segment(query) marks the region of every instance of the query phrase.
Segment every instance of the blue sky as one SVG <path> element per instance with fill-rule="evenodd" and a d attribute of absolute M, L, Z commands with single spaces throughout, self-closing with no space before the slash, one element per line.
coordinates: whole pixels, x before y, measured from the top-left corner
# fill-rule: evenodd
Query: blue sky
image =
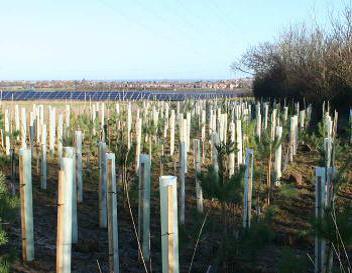
<path fill-rule="evenodd" d="M 262 41 L 272 41 L 287 25 L 304 22 L 311 23 L 314 19 L 325 24 L 329 10 L 338 9 L 341 4 L 341 0 L 122 0 L 0 0 L 0 80 L 33 80 L 94 79 L 98 80 L 147 79 L 223 79 L 239 77 L 230 70 L 230 63 L 250 46 Z"/>

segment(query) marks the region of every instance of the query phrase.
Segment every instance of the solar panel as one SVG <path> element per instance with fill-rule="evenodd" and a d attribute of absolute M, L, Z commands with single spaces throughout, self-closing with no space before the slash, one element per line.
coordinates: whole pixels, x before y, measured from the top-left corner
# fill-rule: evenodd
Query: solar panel
<path fill-rule="evenodd" d="M 236 97 L 245 93 L 241 92 L 236 92 L 224 90 L 212 91 L 179 91 L 169 90 L 171 91 L 155 90 L 150 91 L 142 90 L 120 91 L 91 91 L 87 92 L 83 91 L 62 91 L 58 90 L 54 91 L 38 91 L 29 90 L 25 91 L 2 91 L 0 98 L 5 101 L 12 100 L 93 100 L 136 100 L 148 99 L 157 100 L 174 100 L 197 99 L 227 98 Z"/>

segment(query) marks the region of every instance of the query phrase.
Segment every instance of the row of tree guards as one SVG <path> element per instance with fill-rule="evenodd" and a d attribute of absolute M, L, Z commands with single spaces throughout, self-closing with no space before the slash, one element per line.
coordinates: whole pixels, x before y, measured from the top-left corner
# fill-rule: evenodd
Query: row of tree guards
<path fill-rule="evenodd" d="M 84 169 L 82 156 L 84 143 L 98 146 L 99 189 L 98 194 L 99 228 L 107 228 L 109 239 L 109 264 L 111 272 L 119 272 L 117 190 L 118 184 L 115 154 L 111 152 L 109 137 L 114 133 L 121 132 L 125 135 L 128 149 L 135 145 L 135 168 L 138 179 L 138 223 L 137 230 L 139 253 L 144 265 L 150 261 L 150 198 L 152 181 L 151 168 L 154 156 L 151 142 L 160 142 L 162 156 L 167 153 L 177 162 L 175 155 L 178 151 L 179 161 L 179 171 L 172 175 L 162 175 L 159 179 L 161 228 L 162 269 L 163 273 L 179 273 L 178 225 L 185 223 L 186 207 L 186 175 L 190 170 L 189 154 L 193 157 L 192 169 L 194 169 L 196 209 L 203 214 L 204 208 L 202 187 L 198 177 L 208 158 L 216 171 L 219 171 L 218 152 L 217 148 L 220 143 L 232 142 L 236 148 L 229 154 L 228 168 L 231 176 L 243 165 L 245 169 L 244 182 L 243 229 L 251 228 L 252 201 L 255 151 L 249 141 L 249 135 L 253 133 L 259 140 L 268 134 L 271 141 L 279 144 L 273 146 L 275 150 L 270 152 L 269 177 L 268 181 L 269 187 L 279 186 L 282 172 L 290 162 L 294 160 L 300 140 L 299 133 L 309 126 L 313 107 L 296 103 L 255 101 L 251 99 L 227 99 L 225 100 L 206 100 L 177 102 L 153 101 L 110 103 L 86 103 L 78 109 L 68 104 L 63 107 L 46 106 L 33 104 L 31 109 L 17 105 L 5 107 L 3 111 L 4 126 L 1 130 L 1 143 L 9 157 L 18 146 L 21 207 L 22 245 L 22 256 L 24 261 L 33 261 L 35 257 L 32 197 L 32 162 L 36 159 L 42 191 L 47 189 L 48 155 L 50 159 L 57 160 L 59 168 L 58 174 L 57 249 L 56 272 L 71 272 L 71 246 L 78 241 L 77 203 L 84 202 L 84 190 L 83 171 L 90 171 L 89 160 Z M 326 207 L 331 205 L 331 189 L 336 169 L 334 163 L 334 141 L 337 130 L 337 111 L 331 118 L 329 106 L 323 105 L 323 111 L 325 134 L 324 149 L 326 157 L 325 166 L 316 167 L 316 218 L 322 218 Z M 315 246 L 315 272 L 325 272 L 328 256 L 326 243 L 317 236 Z M 84 131 L 74 119 L 82 115 L 93 125 Z M 91 136 L 97 136 L 100 141 L 96 143 L 91 142 Z M 283 127 L 288 128 L 287 137 L 283 137 Z M 271 175 L 271 160 L 275 161 Z M 283 157 L 283 147 L 287 148 Z M 349 114 L 352 120 L 352 109 Z M 90 155 L 89 148 L 86 155 Z"/>

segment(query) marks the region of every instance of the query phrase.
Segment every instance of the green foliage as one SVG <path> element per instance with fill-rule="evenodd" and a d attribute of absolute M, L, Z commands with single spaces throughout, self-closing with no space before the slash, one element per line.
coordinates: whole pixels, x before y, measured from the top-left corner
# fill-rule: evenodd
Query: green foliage
<path fill-rule="evenodd" d="M 11 219 L 15 216 L 16 210 L 17 207 L 19 202 L 18 198 L 11 196 L 8 190 L 8 188 L 5 182 L 5 178 L 4 174 L 0 171 L 0 222 L 5 222 Z"/>
<path fill-rule="evenodd" d="M 255 130 L 256 122 L 257 121 L 253 120 L 249 122 L 245 122 L 243 119 L 242 122 L 242 127 L 243 135 L 244 135 L 247 137 L 243 139 L 243 143 L 245 147 L 249 147 L 255 150 L 256 150 L 257 143 L 255 139 Z"/>
<path fill-rule="evenodd" d="M 155 132 L 156 128 L 155 128 L 150 120 L 146 120 L 146 121 L 142 123 L 142 135 L 151 135 Z"/>
<path fill-rule="evenodd" d="M 0 229 L 0 245 L 4 245 L 8 243 L 8 238 L 6 232 L 4 230 Z"/>
<path fill-rule="evenodd" d="M 16 138 L 20 135 L 20 131 L 18 130 L 14 130 L 10 136 L 10 138 Z"/>
<path fill-rule="evenodd" d="M 317 123 L 317 133 L 318 137 L 322 138 L 323 139 L 326 135 L 326 127 L 324 122 L 322 121 L 321 121 Z"/>
<path fill-rule="evenodd" d="M 315 151 L 320 152 L 323 145 L 323 138 L 319 135 L 314 132 L 310 133 L 311 132 L 302 132 L 301 135 L 302 142 L 308 145 L 312 151 Z"/>
<path fill-rule="evenodd" d="M 273 241 L 275 237 L 275 233 L 274 232 L 266 222 L 254 222 L 251 226 L 251 227 L 245 234 L 240 243 L 240 248 L 243 249 L 243 254 L 250 257 L 255 257 L 257 253 Z"/>
<path fill-rule="evenodd" d="M 265 180 L 266 182 L 265 186 L 260 183 L 256 183 L 259 184 L 255 186 L 259 193 L 260 194 L 266 193 L 267 195 L 271 189 L 267 186 L 269 174 L 270 172 L 270 180 L 272 176 L 271 169 L 271 164 L 273 153 L 279 146 L 282 142 L 284 135 L 279 139 L 276 137 L 272 141 L 270 134 L 270 130 L 266 130 L 262 133 L 260 139 L 257 135 L 253 136 L 253 142 L 252 147 L 254 147 L 255 155 L 255 159 L 256 163 L 260 162 L 261 164 L 255 164 L 255 171 L 259 178 L 259 182 L 262 182 L 265 174 Z"/>
<path fill-rule="evenodd" d="M 224 202 L 241 202 L 243 195 L 243 177 L 244 171 L 242 168 L 238 171 L 228 180 L 221 179 L 217 172 L 214 170 L 213 166 L 209 166 L 206 174 L 202 173 L 199 176 L 204 194 L 206 198 L 212 199 L 213 198 L 219 201 Z"/>
<path fill-rule="evenodd" d="M 332 198 L 324 212 L 323 217 L 314 219 L 311 221 L 312 233 L 317 235 L 317 236 L 326 240 L 329 246 L 333 245 L 334 248 L 333 253 L 340 256 L 339 261 L 340 268 L 344 267 L 349 268 L 349 262 L 344 259 L 348 256 L 344 247 L 352 244 L 352 235 L 350 231 L 352 228 L 352 205 L 349 201 L 348 204 L 345 199 L 341 198 L 341 193 L 343 193 L 345 187 L 350 187 L 350 177 L 351 161 L 352 155 L 350 154 L 344 161 L 343 165 L 339 167 L 339 170 L 333 180 L 334 186 L 332 190 Z"/>
<path fill-rule="evenodd" d="M 133 165 L 135 157 L 135 145 L 133 142 L 129 150 L 127 144 L 127 141 L 124 140 L 123 132 L 121 131 L 117 133 L 117 137 L 115 141 L 111 143 L 110 148 L 113 153 L 115 153 L 116 159 L 115 157 L 116 163 L 117 165 L 122 168 L 129 168 Z"/>
<path fill-rule="evenodd" d="M 207 172 L 199 174 L 199 179 L 200 179 L 204 195 L 208 198 L 214 198 L 222 202 L 233 202 L 238 203 L 242 201 L 243 193 L 243 187 L 244 167 L 235 170 L 234 174 L 230 178 L 228 168 L 228 162 L 227 158 L 229 154 L 235 151 L 234 143 L 225 144 L 221 142 L 219 145 L 215 145 L 218 155 L 218 160 L 219 170 L 217 173 L 213 166 L 209 166 Z"/>
<path fill-rule="evenodd" d="M 162 144 L 164 143 L 164 131 L 165 125 L 167 121 L 166 121 L 165 117 L 159 117 L 158 119 L 158 123 L 155 130 L 156 132 L 156 136 L 158 136 L 158 143 L 159 141 L 161 145 Z"/>
<path fill-rule="evenodd" d="M 324 139 L 326 135 L 326 130 L 325 126 L 323 122 L 318 122 L 315 130 L 311 131 L 308 130 L 300 132 L 300 137 L 305 144 L 308 145 L 311 150 L 319 153 L 320 156 L 320 160 L 319 165 L 324 166 L 326 165 L 326 157 L 324 149 Z M 339 146 L 338 141 L 336 138 L 334 141 L 334 147 L 335 151 L 339 152 L 340 150 Z"/>
<path fill-rule="evenodd" d="M 10 140 L 10 144 L 13 148 L 18 141 L 17 140 L 18 136 L 19 138 L 20 132 L 19 130 L 13 130 L 12 132 L 8 132 L 4 134 L 4 136 L 8 136 Z M 5 150 L 5 147 L 3 147 L 3 150 Z"/>
<path fill-rule="evenodd" d="M 63 136 L 61 140 L 60 140 L 64 148 L 65 147 L 73 147 L 74 143 L 74 137 L 71 133 L 70 135 L 67 135 Z"/>
<path fill-rule="evenodd" d="M 275 238 L 275 234 L 271 227 L 271 223 L 274 216 L 276 212 L 276 207 L 270 206 L 265 213 L 264 217 L 255 219 L 252 224 L 250 229 L 242 230 L 239 232 L 222 233 L 221 236 L 222 239 L 220 243 L 219 247 L 215 256 L 215 264 L 220 265 L 224 262 L 229 262 L 233 261 L 237 259 L 244 260 L 248 260 L 254 263 L 256 257 L 260 256 L 260 252 L 264 250 L 268 245 L 272 244 Z"/>
<path fill-rule="evenodd" d="M 182 105 L 181 112 L 184 113 L 191 112 L 193 110 L 194 104 L 195 102 L 192 100 L 189 100 L 185 101 Z"/>
<path fill-rule="evenodd" d="M 271 223 L 273 218 L 276 213 L 276 207 L 271 208 L 269 207 L 265 213 L 264 217 L 262 219 L 258 219 L 252 223 L 250 229 L 245 229 L 243 235 L 241 238 L 239 243 L 241 251 L 243 249 L 243 255 L 254 258 L 257 254 L 257 253 L 263 249 L 272 242 L 275 238 L 275 234 L 271 227 Z"/>
<path fill-rule="evenodd" d="M 0 133 L 2 128 L 3 130 L 4 126 L 3 114 L 1 110 L 2 110 L 0 107 Z M 5 147 L 2 146 L 0 142 L 0 154 L 5 152 Z"/>
<path fill-rule="evenodd" d="M 270 153 L 271 153 L 277 149 L 282 142 L 283 136 L 279 139 L 275 137 L 273 141 L 271 138 L 270 133 L 268 130 L 262 133 L 261 137 L 255 136 L 254 141 L 255 139 L 255 148 L 256 146 L 255 153 L 257 158 L 261 159 L 265 159 L 269 157 Z"/>
<path fill-rule="evenodd" d="M 3 257 L 0 257 L 0 273 L 10 273 L 10 265 L 8 260 Z"/>
<path fill-rule="evenodd" d="M 278 272 L 281 273 L 298 273 L 307 272 L 309 268 L 308 258 L 305 256 L 295 254 L 293 250 L 289 248 L 284 248 L 281 253 L 280 258 L 278 264 Z"/>
<path fill-rule="evenodd" d="M 192 225 L 188 226 L 183 225 L 179 225 L 179 241 L 180 251 L 182 251 L 190 247 L 194 246 L 196 240 L 205 217 L 204 214 L 199 213 L 195 208 L 191 212 Z M 205 232 L 207 228 L 207 224 L 206 223 L 201 237 L 201 238 L 205 236 Z"/>
<path fill-rule="evenodd" d="M 9 157 L 4 154 L 0 154 L 0 166 L 1 168 L 5 168 L 5 166 L 11 163 L 11 161 Z"/>
<path fill-rule="evenodd" d="M 8 242 L 8 238 L 6 233 L 3 227 L 4 224 L 8 224 L 14 217 L 19 203 L 17 198 L 12 196 L 9 192 L 6 184 L 4 175 L 1 171 L 0 174 L 0 273 L 6 273 L 10 272 L 10 263 L 13 259 L 13 255 L 7 251 L 3 248 Z M 3 251 L 5 253 L 1 253 Z"/>
<path fill-rule="evenodd" d="M 199 122 L 199 117 L 198 115 L 196 116 L 195 117 L 191 119 L 191 135 L 193 130 L 193 132 L 200 132 L 201 130 L 200 124 L 201 125 Z"/>
<path fill-rule="evenodd" d="M 350 186 L 351 182 L 350 169 L 351 171 L 352 165 L 352 158 L 351 147 L 349 147 L 345 150 L 341 148 L 341 154 L 343 150 L 347 156 L 346 155 L 343 159 L 343 164 L 339 166 L 338 172 L 335 174 L 334 181 L 333 194 L 334 198 L 333 200 L 338 197 L 338 194 L 341 190 L 342 189 L 347 186 Z"/>
<path fill-rule="evenodd" d="M 291 184 L 283 184 L 278 190 L 279 195 L 280 195 L 285 198 L 297 198 L 299 193 L 298 192 L 297 188 L 293 185 Z"/>
<path fill-rule="evenodd" d="M 4 126 L 4 120 L 2 111 L 1 111 L 0 112 L 0 128 L 3 128 Z M 1 109 L 0 107 L 0 111 Z"/>
<path fill-rule="evenodd" d="M 139 185 L 138 176 L 135 176 L 130 179 L 132 179 L 132 183 L 130 183 L 130 185 L 128 189 L 129 191 L 129 196 L 131 203 L 136 204 L 138 204 L 139 196 Z"/>
<path fill-rule="evenodd" d="M 351 146 L 347 144 L 348 145 L 343 145 L 338 137 L 334 139 L 333 148 L 334 158 L 338 158 L 336 159 L 342 158 L 343 154 L 346 152 L 350 151 Z"/>
<path fill-rule="evenodd" d="M 338 210 L 330 208 L 326 209 L 325 216 L 321 219 L 314 219 L 312 224 L 313 230 L 318 236 L 325 239 L 329 242 L 332 242 L 336 248 L 343 247 L 342 244 L 346 245 L 350 245 L 352 242 L 352 235 L 350 231 L 352 228 L 352 223 L 351 219 L 352 211 L 352 206 L 345 206 L 338 209 Z"/>
<path fill-rule="evenodd" d="M 164 144 L 165 140 L 163 136 L 164 132 L 163 129 L 165 125 L 166 121 L 165 118 L 159 118 L 158 121 L 158 125 L 154 125 L 153 121 L 151 120 L 146 120 L 142 125 L 142 134 L 141 149 L 142 153 L 153 154 L 153 155 L 160 154 L 162 145 Z M 144 141 L 144 136 L 148 136 L 148 141 Z M 153 161 L 152 164 L 154 163 Z"/>
<path fill-rule="evenodd" d="M 94 154 L 96 146 L 91 144 L 96 144 L 100 138 L 99 135 L 100 130 L 99 125 L 99 120 L 96 118 L 94 122 L 92 120 L 89 115 L 79 115 L 77 116 L 73 113 L 71 116 L 71 120 L 72 128 L 75 128 L 75 130 L 81 130 L 83 134 L 84 138 L 88 139 L 90 145 L 84 145 L 83 146 L 83 149 L 88 150 L 88 149 Z M 63 146 L 73 146 L 74 142 L 74 135 L 70 134 L 65 136 L 64 137 L 61 141 L 63 144 Z M 97 133 L 95 135 L 92 133 L 94 128 Z M 115 115 L 112 115 L 112 119 L 114 119 Z M 83 145 L 84 144 L 84 139 L 83 141 Z"/>

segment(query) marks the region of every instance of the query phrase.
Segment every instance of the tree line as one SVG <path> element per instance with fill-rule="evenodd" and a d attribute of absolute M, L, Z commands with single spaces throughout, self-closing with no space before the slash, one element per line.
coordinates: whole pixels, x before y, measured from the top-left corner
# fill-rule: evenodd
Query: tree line
<path fill-rule="evenodd" d="M 327 27 L 322 27 L 316 22 L 312 28 L 304 24 L 290 27 L 281 34 L 275 42 L 264 42 L 251 47 L 238 59 L 231 65 L 234 70 L 252 74 L 254 76 L 253 89 L 255 97 L 270 97 L 296 99 L 305 99 L 310 102 L 319 104 L 328 100 L 337 108 L 346 108 L 350 106 L 352 99 L 352 6 L 345 6 L 341 12 L 329 16 L 329 22 Z"/>

